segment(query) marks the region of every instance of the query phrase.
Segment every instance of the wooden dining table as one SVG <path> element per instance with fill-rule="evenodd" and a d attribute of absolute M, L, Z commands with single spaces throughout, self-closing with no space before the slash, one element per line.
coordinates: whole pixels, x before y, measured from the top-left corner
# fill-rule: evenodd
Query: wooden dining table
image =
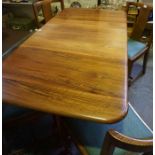
<path fill-rule="evenodd" d="M 81 119 L 103 123 L 113 123 L 123 119 L 126 115 L 128 110 L 127 97 L 127 31 L 126 16 L 125 12 L 112 10 L 90 9 L 81 9 L 69 8 L 64 10 L 59 14 L 57 15 L 41 28 L 41 30 L 35 33 L 25 41 L 11 53 L 3 59 L 2 88 L 2 96 L 3 102 L 13 105 L 32 109 L 57 115 Z"/>

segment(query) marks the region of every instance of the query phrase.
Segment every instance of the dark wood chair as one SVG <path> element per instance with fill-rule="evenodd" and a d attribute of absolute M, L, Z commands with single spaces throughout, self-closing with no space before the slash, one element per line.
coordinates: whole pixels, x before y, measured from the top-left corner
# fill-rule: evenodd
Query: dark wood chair
<path fill-rule="evenodd" d="M 61 10 L 65 9 L 64 8 L 64 0 L 52 0 L 52 3 L 59 2 L 60 2 L 61 6 Z"/>
<path fill-rule="evenodd" d="M 139 13 L 139 7 L 143 7 L 143 3 L 128 2 L 127 2 L 125 10 L 126 10 L 127 16 L 127 20 L 128 30 L 127 28 L 128 32 L 128 38 L 130 36 L 133 30 L 133 25 L 134 25 L 136 20 Z"/>
<path fill-rule="evenodd" d="M 98 7 L 101 3 L 101 0 L 98 0 L 97 3 Z"/>
<path fill-rule="evenodd" d="M 51 8 L 51 0 L 45 0 L 43 1 L 38 1 L 33 4 L 33 8 L 35 13 L 35 17 L 37 28 L 39 28 L 44 24 L 48 22 L 53 16 Z"/>
<path fill-rule="evenodd" d="M 114 151 L 115 147 L 118 147 L 129 151 L 143 153 L 141 152 L 145 153 L 142 155 L 153 155 L 153 140 L 151 139 L 147 140 L 143 140 L 131 138 L 121 134 L 122 133 L 120 133 L 116 131 L 111 129 L 111 130 L 108 131 L 104 140 L 103 147 L 101 153 L 101 155 L 112 155 Z"/>
<path fill-rule="evenodd" d="M 62 0 L 42 0 L 40 1 L 36 1 L 33 5 L 33 7 L 35 15 L 35 19 L 37 27 L 38 28 L 39 28 L 44 24 L 48 22 L 54 15 L 52 11 L 51 4 L 52 3 L 60 2 L 61 8 L 62 11 L 64 8 L 64 1 Z"/>
<path fill-rule="evenodd" d="M 148 57 L 148 53 L 151 45 L 152 43 L 152 29 L 146 31 L 148 31 L 150 32 L 145 35 L 144 33 L 146 30 L 146 27 L 148 20 L 149 16 L 151 13 L 153 9 L 152 6 L 144 5 L 146 4 L 140 3 L 128 2 L 127 5 L 127 14 L 128 12 L 129 5 L 136 5 L 134 6 L 138 7 L 138 14 L 135 21 L 132 32 L 128 40 L 128 70 L 129 84 L 135 80 L 140 76 L 144 74 L 146 70 L 146 66 Z M 143 60 L 142 69 L 137 75 L 133 77 L 132 73 L 133 67 L 134 62 L 135 62 L 140 58 L 142 58 L 143 56 Z"/>

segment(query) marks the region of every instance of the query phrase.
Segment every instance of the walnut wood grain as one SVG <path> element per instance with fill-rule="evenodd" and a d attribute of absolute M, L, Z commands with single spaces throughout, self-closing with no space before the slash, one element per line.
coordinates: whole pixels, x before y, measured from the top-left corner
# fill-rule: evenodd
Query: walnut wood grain
<path fill-rule="evenodd" d="M 125 12 L 121 11 L 100 10 L 92 9 L 65 9 L 65 10 L 48 22 L 42 29 L 42 31 L 36 33 L 26 41 L 9 56 L 3 60 L 3 101 L 15 105 L 38 110 L 49 113 L 89 120 L 104 123 L 112 123 L 121 120 L 126 115 L 128 107 L 127 102 L 127 39 L 126 16 Z"/>

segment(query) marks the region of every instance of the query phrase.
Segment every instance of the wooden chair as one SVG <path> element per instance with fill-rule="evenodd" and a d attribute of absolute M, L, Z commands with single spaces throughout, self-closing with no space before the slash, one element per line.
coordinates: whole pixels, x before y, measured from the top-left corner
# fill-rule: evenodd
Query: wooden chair
<path fill-rule="evenodd" d="M 122 152 L 120 153 L 120 150 L 118 150 L 114 153 L 116 147 L 119 148 L 124 149 L 122 150 L 133 152 L 139 153 L 143 153 L 143 155 L 153 155 L 153 139 L 144 139 L 146 140 L 132 138 L 124 135 L 112 129 L 110 129 L 106 134 L 101 150 L 96 149 L 93 150 L 93 154 L 98 155 L 117 155 L 121 154 Z M 80 143 L 77 138 L 76 139 L 72 133 L 72 139 L 74 143 L 79 151 L 81 155 L 88 155 L 92 154 L 90 153 L 91 151 L 86 149 L 85 146 Z M 128 155 L 129 152 L 128 153 L 126 152 Z"/>
<path fill-rule="evenodd" d="M 52 0 L 52 3 L 59 2 L 60 2 L 61 6 L 61 10 L 65 9 L 64 8 L 64 0 Z"/>
<path fill-rule="evenodd" d="M 151 139 L 147 140 L 143 140 L 131 138 L 123 135 L 116 131 L 111 129 L 111 130 L 108 131 L 104 140 L 103 147 L 101 153 L 101 155 L 112 155 L 116 146 L 117 147 L 130 151 L 135 152 L 144 152 L 144 154 L 142 155 L 153 155 L 153 140 Z"/>
<path fill-rule="evenodd" d="M 147 21 L 148 23 L 148 18 L 153 8 L 151 6 L 145 5 L 142 3 L 136 3 L 132 2 L 128 3 L 127 4 L 127 11 L 129 7 L 129 5 L 134 5 L 138 7 L 139 7 L 139 13 L 137 17 L 136 21 L 134 25 L 133 30 L 129 39 L 128 40 L 128 70 L 129 84 L 139 77 L 140 76 L 144 74 L 146 70 L 146 67 L 148 55 L 149 50 L 152 43 L 152 31 L 151 29 L 148 36 L 144 36 L 144 31 L 146 27 Z M 131 75 L 132 73 L 133 66 L 134 62 L 140 58 L 143 57 L 143 61 L 142 70 L 134 77 Z"/>
<path fill-rule="evenodd" d="M 51 6 L 51 2 L 52 3 L 60 2 L 61 6 L 61 10 L 65 9 L 64 8 L 64 1 L 62 0 L 43 0 L 39 1 L 36 1 L 33 5 L 33 7 L 35 15 L 36 24 L 39 29 L 43 24 L 44 24 L 48 22 L 54 15 L 52 12 Z"/>
<path fill-rule="evenodd" d="M 98 7 L 101 3 L 101 0 L 98 0 L 97 3 Z"/>
<path fill-rule="evenodd" d="M 39 28 L 44 24 L 48 22 L 53 16 L 51 8 L 51 0 L 45 0 L 43 1 L 38 1 L 33 4 L 33 8 L 35 13 L 35 18 L 37 27 Z"/>

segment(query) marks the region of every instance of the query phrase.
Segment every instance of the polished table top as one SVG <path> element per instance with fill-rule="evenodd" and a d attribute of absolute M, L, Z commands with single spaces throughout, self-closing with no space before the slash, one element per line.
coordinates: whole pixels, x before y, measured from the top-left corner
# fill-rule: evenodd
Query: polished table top
<path fill-rule="evenodd" d="M 113 123 L 119 121 L 126 115 L 128 107 L 127 102 L 127 36 L 126 17 L 125 12 L 121 11 L 102 10 L 92 9 L 66 9 L 48 22 L 42 29 L 42 31 L 37 32 L 28 39 L 7 57 L 3 61 L 3 101 L 10 104 L 25 107 L 59 115 L 66 116 L 88 120 L 105 123 Z"/>

